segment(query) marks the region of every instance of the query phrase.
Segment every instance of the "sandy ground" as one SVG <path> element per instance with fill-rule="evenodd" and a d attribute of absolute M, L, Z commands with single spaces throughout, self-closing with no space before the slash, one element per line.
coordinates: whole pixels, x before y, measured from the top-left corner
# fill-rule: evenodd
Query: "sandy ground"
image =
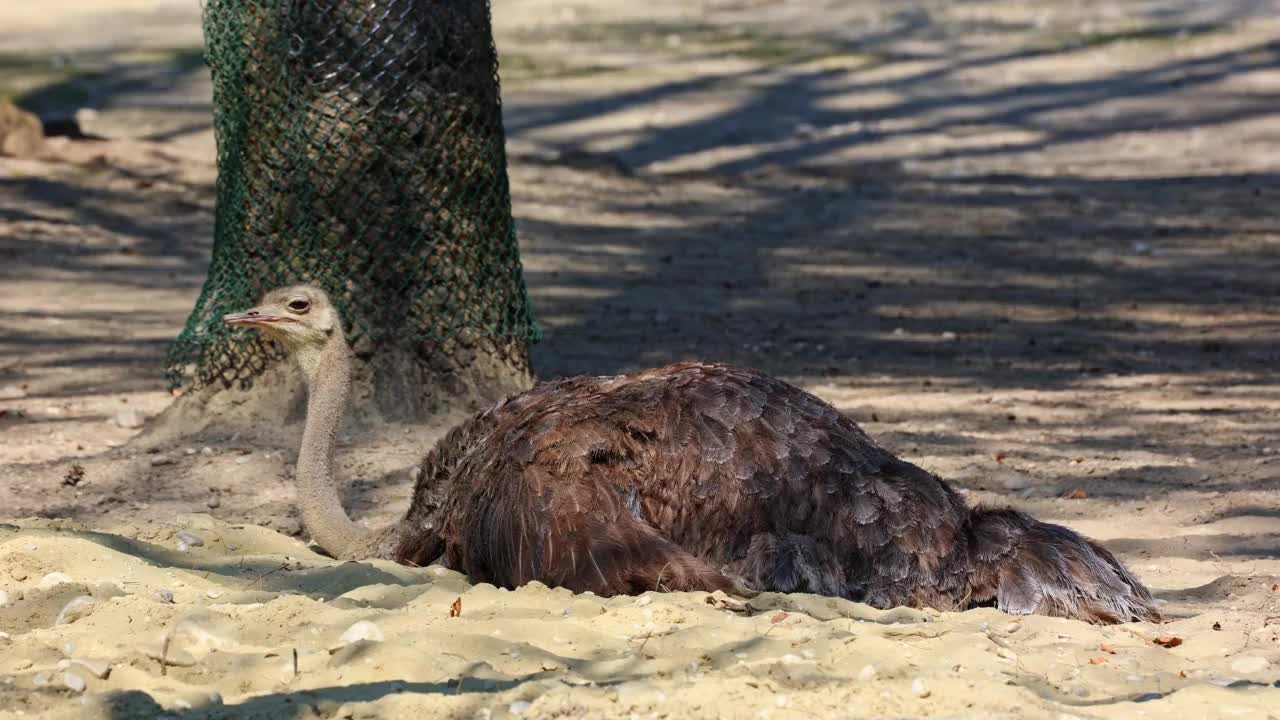
<path fill-rule="evenodd" d="M 0 88 L 52 118 L 74 114 L 97 140 L 55 141 L 46 159 L 0 158 L 0 515 L 21 527 L 0 534 L 0 716 L 386 717 L 399 715 L 569 717 L 995 716 L 1000 717 L 1276 717 L 1280 699 L 1280 345 L 1275 96 L 1280 86 L 1280 9 L 1273 2 L 643 3 L 502 0 L 495 7 L 516 212 L 531 293 L 547 338 L 533 354 L 541 376 L 621 371 L 690 356 L 738 362 L 775 372 L 834 402 L 892 450 L 950 479 L 974 501 L 1010 504 L 1104 539 L 1164 600 L 1168 625 L 1109 628 L 994 613 L 881 612 L 816 597 L 762 597 L 749 610 L 697 594 L 604 600 L 535 587 L 503 592 L 433 569 L 332 563 L 302 546 L 289 477 L 296 447 L 247 438 L 140 438 L 138 426 L 168 405 L 159 362 L 198 293 L 208 258 L 215 168 L 195 3 L 94 0 L 69 9 L 0 8 Z M 440 429 L 399 427 L 345 438 L 340 465 L 354 515 L 372 524 L 389 521 L 405 506 L 411 470 Z M 341 639 L 359 621 L 373 622 L 382 641 Z"/>

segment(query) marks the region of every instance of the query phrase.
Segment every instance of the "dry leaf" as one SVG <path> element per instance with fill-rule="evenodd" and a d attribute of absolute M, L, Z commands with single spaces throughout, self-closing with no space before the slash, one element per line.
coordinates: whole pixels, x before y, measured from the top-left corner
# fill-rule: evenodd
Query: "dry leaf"
<path fill-rule="evenodd" d="M 1166 648 L 1172 648 L 1181 645 L 1183 642 L 1182 638 L 1174 636 L 1159 636 L 1152 641 L 1156 644 Z"/>
<path fill-rule="evenodd" d="M 1185 678 L 1187 677 L 1185 671 L 1180 670 L 1178 674 L 1179 678 Z"/>
<path fill-rule="evenodd" d="M 777 624 L 783 621 L 788 617 L 788 613 L 784 612 L 779 612 L 770 618 L 771 624 Z"/>
<path fill-rule="evenodd" d="M 1274 584 L 1270 587 L 1272 591 L 1280 591 L 1280 584 Z"/>
<path fill-rule="evenodd" d="M 1066 495 L 1066 499 L 1085 499 L 1088 497 L 1086 492 L 1081 488 L 1076 488 Z"/>
<path fill-rule="evenodd" d="M 1003 462 L 1007 455 L 1004 453 L 997 453 L 992 455 L 992 459 L 997 462 Z"/>
<path fill-rule="evenodd" d="M 455 617 L 460 617 L 462 610 L 461 598 L 457 597 L 450 606 L 448 617 L 452 618 Z"/>
<path fill-rule="evenodd" d="M 1104 643 L 1100 645 L 1100 650 L 1109 654 L 1117 654 L 1117 651 L 1111 646 Z"/>
<path fill-rule="evenodd" d="M 1090 664 L 1098 665 L 1106 663 L 1106 658 L 1102 657 L 1096 657 L 1088 659 Z"/>

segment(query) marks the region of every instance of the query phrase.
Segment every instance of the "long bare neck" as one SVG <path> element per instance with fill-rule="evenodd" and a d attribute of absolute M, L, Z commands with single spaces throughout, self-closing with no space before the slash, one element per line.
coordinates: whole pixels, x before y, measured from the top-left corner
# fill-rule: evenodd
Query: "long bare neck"
<path fill-rule="evenodd" d="M 314 541 L 327 552 L 339 559 L 352 559 L 367 545 L 369 532 L 353 523 L 343 508 L 334 470 L 334 459 L 337 431 L 346 408 L 350 392 L 351 352 L 338 329 L 321 350 L 296 357 L 308 383 L 308 407 L 302 442 L 296 469 L 297 489 L 304 525 Z"/>

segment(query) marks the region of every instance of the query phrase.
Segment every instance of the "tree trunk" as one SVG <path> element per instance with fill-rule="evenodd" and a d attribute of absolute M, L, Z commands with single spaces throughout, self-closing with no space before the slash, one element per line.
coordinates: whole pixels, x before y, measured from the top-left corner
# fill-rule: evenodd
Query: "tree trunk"
<path fill-rule="evenodd" d="M 168 360 L 170 382 L 187 390 L 170 416 L 206 425 L 222 414 L 228 427 L 300 418 L 294 376 L 278 368 L 284 353 L 255 334 L 224 326 L 221 315 L 253 305 L 267 289 L 296 282 L 312 282 L 328 291 L 342 313 L 358 359 L 353 412 L 358 421 L 427 420 L 447 412 L 472 410 L 530 385 L 527 346 L 538 334 L 527 299 L 510 206 L 496 61 L 487 0 L 380 0 L 376 3 L 339 0 L 208 0 L 205 12 L 206 56 L 212 71 L 219 174 L 213 259 L 203 291 Z"/>

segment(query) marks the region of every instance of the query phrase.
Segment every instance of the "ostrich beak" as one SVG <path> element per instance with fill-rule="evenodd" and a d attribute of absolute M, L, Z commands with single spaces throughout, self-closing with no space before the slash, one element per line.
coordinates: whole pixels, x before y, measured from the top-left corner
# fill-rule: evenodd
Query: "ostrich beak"
<path fill-rule="evenodd" d="M 223 317 L 223 321 L 231 326 L 262 327 L 292 319 L 290 318 L 266 311 L 259 308 L 254 308 L 243 312 L 227 314 Z"/>

